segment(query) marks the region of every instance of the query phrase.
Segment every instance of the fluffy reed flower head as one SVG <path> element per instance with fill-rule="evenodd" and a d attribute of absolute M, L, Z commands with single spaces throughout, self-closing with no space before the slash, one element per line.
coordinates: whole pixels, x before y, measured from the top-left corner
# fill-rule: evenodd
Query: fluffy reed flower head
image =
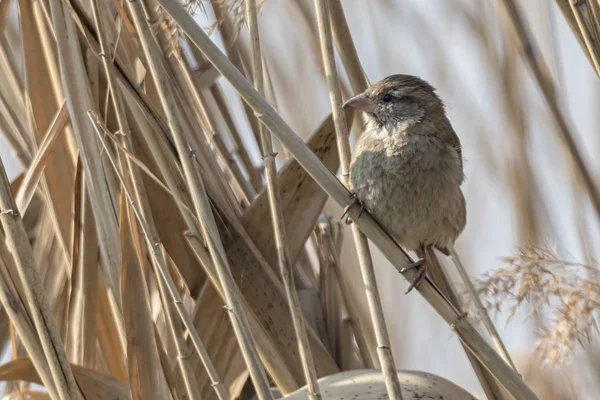
<path fill-rule="evenodd" d="M 600 272 L 596 269 L 582 264 L 558 259 L 556 253 L 550 248 L 531 247 L 520 249 L 515 256 L 502 258 L 507 267 L 489 272 L 475 282 L 480 296 L 484 304 L 488 309 L 496 312 L 507 311 L 510 321 L 522 305 L 526 303 L 530 306 L 530 314 L 538 317 L 542 324 L 537 334 L 537 351 L 544 360 L 552 364 L 563 363 L 569 359 L 576 343 L 585 344 L 590 341 L 596 322 L 595 318 L 600 308 Z"/>

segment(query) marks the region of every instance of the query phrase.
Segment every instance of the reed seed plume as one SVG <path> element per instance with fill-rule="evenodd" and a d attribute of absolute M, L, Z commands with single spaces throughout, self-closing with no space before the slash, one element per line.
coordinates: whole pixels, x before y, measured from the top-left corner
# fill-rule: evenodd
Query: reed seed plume
<path fill-rule="evenodd" d="M 536 333 L 537 339 L 536 350 L 545 362 L 552 364 L 562 364 L 570 359 L 577 344 L 586 345 L 590 343 L 593 333 L 598 330 L 596 319 L 600 310 L 600 271 L 594 267 L 571 261 L 560 259 L 552 248 L 531 246 L 519 249 L 515 255 L 501 258 L 506 267 L 488 272 L 475 281 L 478 292 L 487 309 L 496 313 L 506 313 L 509 321 L 513 320 L 519 310 L 525 305 L 529 311 L 528 316 L 534 316 L 542 322 Z"/>

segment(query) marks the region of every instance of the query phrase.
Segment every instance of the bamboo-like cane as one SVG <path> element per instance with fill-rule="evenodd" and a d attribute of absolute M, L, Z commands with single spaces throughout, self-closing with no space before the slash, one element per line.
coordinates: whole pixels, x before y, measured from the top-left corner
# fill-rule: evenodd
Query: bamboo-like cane
<path fill-rule="evenodd" d="M 392 352 L 376 280 L 374 268 L 367 238 L 356 224 L 352 228 L 359 262 L 375 333 L 377 344 L 377 351 L 389 398 L 395 400 L 402 400 L 401 388 Z M 329 93 L 336 133 L 338 150 L 340 157 L 342 183 L 347 187 L 349 186 L 350 160 L 351 160 L 348 129 L 345 114 L 342 108 L 342 100 L 333 50 L 332 33 L 329 18 L 328 0 L 314 0 L 316 10 L 321 49 L 328 85 Z"/>
<path fill-rule="evenodd" d="M 308 338 L 304 319 L 296 290 L 287 241 L 287 236 L 283 214 L 280 203 L 280 193 L 277 181 L 277 172 L 271 134 L 261 123 L 259 129 L 269 202 L 280 271 L 284 287 L 296 338 L 298 342 L 298 348 L 301 362 L 308 389 L 307 394 L 310 399 L 316 400 L 321 398 L 314 362 Z M 249 30 L 252 56 L 254 86 L 259 93 L 263 94 L 264 90 L 262 56 L 260 46 L 260 37 L 258 27 L 256 4 L 255 0 L 245 0 L 247 21 Z"/>
<path fill-rule="evenodd" d="M 176 114 L 174 94 L 169 84 L 165 69 L 161 62 L 160 54 L 150 32 L 140 1 L 135 0 L 126 2 L 133 18 L 149 68 L 157 86 L 158 94 L 170 128 L 178 155 L 182 164 L 184 175 L 189 188 L 195 212 L 200 222 L 211 256 L 214 261 L 219 279 L 225 295 L 226 305 L 239 344 L 254 384 L 260 399 L 273 399 L 264 368 L 260 360 L 240 298 L 239 290 L 233 278 L 206 191 L 203 180 L 198 172 L 195 163 L 195 151 L 187 145 Z"/>
<path fill-rule="evenodd" d="M 80 399 L 81 395 L 68 362 L 64 346 L 44 297 L 43 290 L 38 278 L 36 264 L 28 237 L 11 192 L 10 184 L 2 161 L 0 159 L 0 210 L 1 224 L 5 233 L 8 246 L 14 260 L 19 279 L 23 289 L 24 300 L 27 306 L 34 326 L 37 331 L 55 386 L 57 398 L 64 399 Z"/>
<path fill-rule="evenodd" d="M 123 146 L 128 152 L 133 152 L 133 144 L 120 90 L 110 72 L 109 61 L 109 46 L 107 46 L 103 21 L 99 14 L 98 3 L 92 0 L 92 11 L 98 34 L 98 39 L 103 56 L 102 62 L 109 88 L 111 92 L 116 117 Z M 195 377 L 190 367 L 188 357 L 181 357 L 184 352 L 182 348 L 187 347 L 182 335 L 174 325 L 173 306 L 168 303 L 166 284 L 161 277 L 157 274 L 158 283 L 167 324 L 174 341 L 177 354 L 181 355 L 177 358 L 189 399 L 197 399 L 196 390 L 193 385 Z M 138 168 L 127 158 L 126 166 L 130 173 L 131 181 L 137 201 L 140 205 L 140 210 L 146 221 L 152 237 L 159 237 L 154 223 L 142 177 Z M 160 267 L 155 265 L 155 270 Z"/>
<path fill-rule="evenodd" d="M 255 112 L 266 127 L 271 131 L 321 187 L 342 207 L 350 204 L 351 194 L 335 176 L 319 160 L 287 124 L 234 66 L 229 61 L 203 30 L 185 10 L 180 4 L 169 0 L 158 0 L 161 5 L 172 17 L 196 46 L 203 52 L 206 57 L 232 85 Z M 440 293 L 430 282 L 424 282 L 419 286 L 418 291 L 455 331 L 460 339 L 481 362 L 514 397 L 520 399 L 539 399 L 514 370 L 504 362 L 475 329 Z M 399 270 L 412 261 L 406 254 L 366 211 L 359 220 L 357 210 L 350 210 L 350 214 L 361 229 L 380 249 L 385 256 Z M 409 269 L 404 272 L 404 276 L 411 282 L 416 278 L 416 271 Z"/>
<path fill-rule="evenodd" d="M 139 223 L 152 257 L 153 264 L 156 268 L 155 272 L 159 278 L 163 280 L 181 319 L 190 336 L 190 338 L 211 380 L 219 399 L 224 400 L 229 399 L 226 389 L 219 377 L 201 340 L 193 324 L 193 320 L 185 308 L 181 297 L 167 267 L 165 255 L 162 250 L 161 244 L 157 242 L 156 236 L 152 236 L 152 230 L 144 216 L 135 198 L 126 185 L 126 181 L 118 167 L 118 164 L 109 147 L 104 136 L 111 134 L 102 123 L 98 115 L 90 110 L 89 117 L 119 180 L 130 204 Z"/>

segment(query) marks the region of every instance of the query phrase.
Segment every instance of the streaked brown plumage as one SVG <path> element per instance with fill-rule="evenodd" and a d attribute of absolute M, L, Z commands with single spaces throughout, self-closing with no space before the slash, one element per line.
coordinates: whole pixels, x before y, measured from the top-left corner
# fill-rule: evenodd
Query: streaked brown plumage
<path fill-rule="evenodd" d="M 407 75 L 392 75 L 373 85 L 363 93 L 349 100 L 346 104 L 364 112 L 366 125 L 353 153 L 350 174 L 350 184 L 358 200 L 395 239 L 401 245 L 409 250 L 415 250 L 424 258 L 426 246 L 433 246 L 446 254 L 466 225 L 466 205 L 460 186 L 464 180 L 463 165 L 460 141 L 446 116 L 444 105 L 431 85 L 418 77 Z M 423 268 L 416 285 L 424 278 L 427 269 Z M 427 265 L 421 261 L 417 266 Z"/>

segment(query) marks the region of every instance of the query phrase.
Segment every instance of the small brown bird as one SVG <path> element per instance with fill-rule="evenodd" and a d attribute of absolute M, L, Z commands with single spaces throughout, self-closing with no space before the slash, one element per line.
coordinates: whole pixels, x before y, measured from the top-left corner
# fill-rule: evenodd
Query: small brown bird
<path fill-rule="evenodd" d="M 420 273 L 409 289 L 416 287 L 425 279 L 427 270 L 427 249 L 432 246 L 446 254 L 466 225 L 466 203 L 460 187 L 464 179 L 460 141 L 446 115 L 444 105 L 431 85 L 418 77 L 407 75 L 392 75 L 373 85 L 364 92 L 347 101 L 346 105 L 364 112 L 366 123 L 365 129 L 357 143 L 352 158 L 350 174 L 350 184 L 355 196 L 355 203 L 366 208 L 400 245 L 419 254 L 422 259 L 407 268 L 419 268 Z"/>

